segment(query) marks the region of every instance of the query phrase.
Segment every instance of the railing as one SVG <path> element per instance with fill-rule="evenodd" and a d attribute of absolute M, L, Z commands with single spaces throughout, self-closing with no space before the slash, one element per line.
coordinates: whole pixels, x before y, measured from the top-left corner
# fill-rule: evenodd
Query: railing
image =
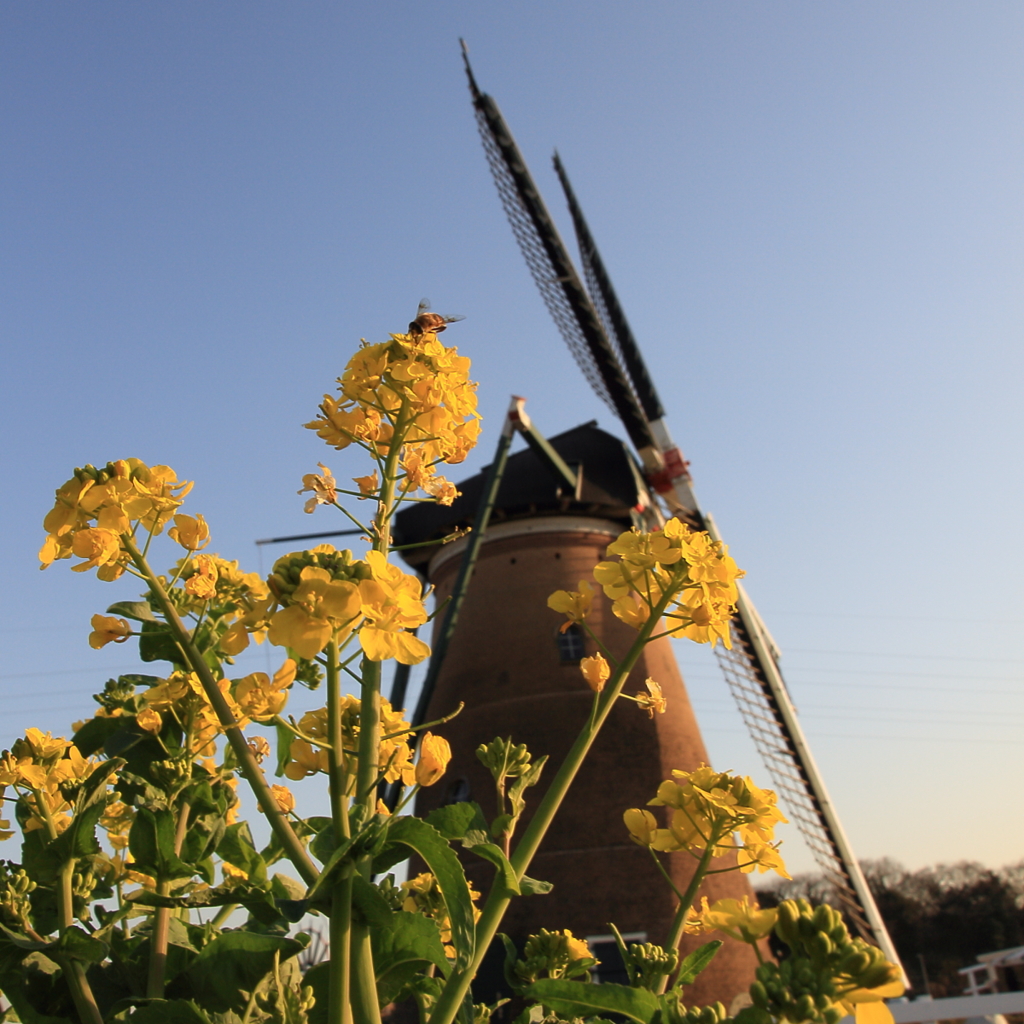
<path fill-rule="evenodd" d="M 896 1024 L 927 1024 L 938 1021 L 963 1020 L 968 1018 L 989 1017 L 997 1014 L 1024 1013 L 1024 991 L 1010 992 L 936 999 L 919 999 L 907 1002 L 895 1001 L 888 1003 Z M 853 1024 L 853 1017 L 846 1017 L 839 1024 Z"/>

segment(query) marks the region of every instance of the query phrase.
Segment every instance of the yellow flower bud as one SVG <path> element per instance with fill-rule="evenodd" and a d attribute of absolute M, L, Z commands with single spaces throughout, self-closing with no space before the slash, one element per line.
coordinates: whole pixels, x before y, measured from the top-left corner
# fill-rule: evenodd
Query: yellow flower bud
<path fill-rule="evenodd" d="M 162 719 L 160 713 L 150 708 L 145 708 L 139 712 L 136 718 L 136 722 L 139 728 L 151 733 L 156 734 L 160 731 L 162 724 Z"/>
<path fill-rule="evenodd" d="M 597 693 L 601 692 L 610 675 L 610 666 L 601 654 L 597 652 L 594 656 L 583 658 L 580 663 L 581 673 L 592 690 Z"/>
<path fill-rule="evenodd" d="M 654 833 L 657 829 L 657 820 L 651 812 L 641 809 L 634 808 L 624 811 L 623 819 L 632 839 L 640 845 L 647 846 L 651 845 Z"/>
<path fill-rule="evenodd" d="M 416 766 L 415 779 L 420 786 L 429 786 L 434 784 L 442 777 L 451 758 L 451 749 L 449 743 L 444 738 L 428 732 L 423 736 L 420 746 L 420 756 Z"/>

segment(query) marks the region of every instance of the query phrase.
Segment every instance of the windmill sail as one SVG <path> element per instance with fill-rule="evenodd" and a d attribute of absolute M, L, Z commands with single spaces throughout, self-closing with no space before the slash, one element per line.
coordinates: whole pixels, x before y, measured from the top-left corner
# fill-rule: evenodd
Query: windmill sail
<path fill-rule="evenodd" d="M 554 160 L 572 215 L 589 293 L 585 290 L 511 134 L 493 98 L 479 91 L 463 46 L 464 57 L 481 138 L 501 200 L 529 269 L 560 331 L 592 387 L 622 421 L 643 462 L 650 481 L 674 511 L 717 536 L 713 520 L 701 512 L 692 489 L 687 467 L 667 428 L 664 409 L 557 153 Z M 778 665 L 778 652 L 752 603 L 743 590 L 732 626 L 732 649 L 719 652 L 719 663 L 744 720 L 775 784 L 825 876 L 832 882 L 846 911 L 863 938 L 878 945 L 892 962 L 900 961 L 814 762 Z"/>
<path fill-rule="evenodd" d="M 558 328 L 589 383 L 601 399 L 618 416 L 642 458 L 655 458 L 655 446 L 649 424 L 590 299 L 512 136 L 493 99 L 479 91 L 466 56 L 466 67 L 479 129 L 486 154 L 505 212 L 538 288 Z"/>

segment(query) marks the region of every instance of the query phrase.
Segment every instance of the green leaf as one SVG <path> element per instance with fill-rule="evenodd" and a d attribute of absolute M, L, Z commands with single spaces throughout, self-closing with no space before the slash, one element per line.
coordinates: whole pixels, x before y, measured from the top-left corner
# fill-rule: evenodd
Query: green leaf
<path fill-rule="evenodd" d="M 379 1001 L 382 1007 L 394 1001 L 406 984 L 432 964 L 446 977 L 452 967 L 445 956 L 438 927 L 433 921 L 420 914 L 399 911 L 394 913 L 387 927 L 372 927 L 370 934 Z"/>
<path fill-rule="evenodd" d="M 244 931 L 229 931 L 223 933 L 203 948 L 199 955 L 172 987 L 189 989 L 176 994 L 192 996 L 204 1008 L 214 1012 L 244 1009 L 248 994 L 260 984 L 273 968 L 275 953 L 279 953 L 282 962 L 298 954 L 306 946 L 302 942 L 277 936 Z"/>
<path fill-rule="evenodd" d="M 68 1005 L 69 1012 L 73 1007 L 66 983 L 58 974 L 56 965 L 39 954 L 33 954 L 35 962 L 27 962 L 22 968 L 0 971 L 0 989 L 17 1014 L 17 1018 L 24 1024 L 69 1024 L 70 1016 L 57 1016 L 38 1010 L 29 997 L 30 986 L 34 991 L 33 995 L 38 999 L 39 990 L 43 989 L 52 997 L 45 1000 L 46 1004 L 54 1003 L 53 1010 L 60 1012 L 59 1004 L 63 999 Z"/>
<path fill-rule="evenodd" d="M 105 803 L 94 803 L 83 811 L 75 815 L 71 825 L 48 846 L 47 853 L 58 865 L 75 858 L 91 856 L 100 852 L 100 848 L 95 836 L 96 826 L 105 809 Z"/>
<path fill-rule="evenodd" d="M 391 927 L 392 910 L 378 888 L 364 879 L 360 875 L 356 875 L 353 879 L 352 903 L 372 929 L 385 928 Z"/>
<path fill-rule="evenodd" d="M 119 616 L 141 622 L 153 622 L 157 621 L 148 603 L 144 601 L 121 601 L 113 604 L 108 608 L 106 614 Z"/>
<path fill-rule="evenodd" d="M 139 657 L 143 662 L 167 661 L 184 668 L 184 657 L 180 649 L 169 633 L 169 627 L 162 623 L 147 621 L 143 623 L 139 638 Z"/>
<path fill-rule="evenodd" d="M 48 948 L 45 952 L 53 959 L 57 955 L 89 964 L 94 963 L 101 963 L 107 955 L 108 951 L 107 944 L 89 935 L 83 930 L 76 926 L 70 926 L 60 937 L 56 942 L 51 945 L 52 954 Z"/>
<path fill-rule="evenodd" d="M 293 732 L 285 725 L 275 723 L 276 739 L 276 758 L 275 777 L 280 778 L 284 776 L 285 768 L 290 761 L 290 749 L 292 741 L 296 738 Z"/>
<path fill-rule="evenodd" d="M 452 935 L 452 943 L 456 950 L 456 967 L 461 970 L 467 968 L 473 959 L 475 948 L 475 925 L 472 900 L 462 865 L 444 837 L 431 824 L 413 817 L 402 817 L 392 823 L 388 836 L 392 842 L 406 845 L 420 856 L 436 878 L 447 908 Z"/>
<path fill-rule="evenodd" d="M 106 786 L 111 776 L 125 764 L 125 760 L 118 758 L 112 758 L 101 763 L 92 771 L 83 784 L 76 801 L 77 808 L 83 810 L 91 806 L 101 800 L 105 808 Z"/>
<path fill-rule="evenodd" d="M 517 977 L 514 969 L 519 957 L 518 949 L 512 939 L 506 933 L 498 933 L 505 950 L 505 955 L 503 963 L 503 972 L 505 980 L 512 991 L 518 993 L 522 987 L 522 980 Z"/>
<path fill-rule="evenodd" d="M 94 718 L 88 720 L 72 737 L 72 741 L 84 757 L 89 757 L 103 749 L 108 739 L 116 733 L 123 729 L 124 724 L 120 718 Z"/>
<path fill-rule="evenodd" d="M 503 888 L 505 895 L 511 896 L 520 895 L 520 885 L 516 877 L 515 872 L 502 850 L 497 846 L 491 843 L 478 843 L 471 847 L 472 852 L 496 866 L 498 870 L 498 879 Z"/>
<path fill-rule="evenodd" d="M 191 877 L 194 872 L 192 866 L 186 864 L 174 853 L 175 825 L 173 814 L 169 810 L 153 811 L 140 807 L 129 832 L 129 848 L 137 864 L 135 869 L 149 875 L 170 880 Z"/>
<path fill-rule="evenodd" d="M 382 875 L 392 867 L 407 859 L 409 855 L 407 847 L 402 844 L 389 843 L 384 848 L 373 860 L 372 870 L 374 875 Z"/>
<path fill-rule="evenodd" d="M 680 965 L 675 987 L 692 984 L 696 978 L 709 964 L 723 944 L 721 940 L 713 940 L 700 947 L 684 959 Z"/>
<path fill-rule="evenodd" d="M 4 936 L 4 943 L 13 946 L 25 955 L 35 952 L 42 953 L 51 959 L 66 958 L 78 960 L 87 963 L 101 963 L 109 951 L 106 943 L 92 937 L 76 926 L 71 926 L 55 941 L 40 941 L 31 939 L 1 925 L 0 929 Z"/>
<path fill-rule="evenodd" d="M 333 825 L 329 819 L 327 823 L 317 831 L 309 846 L 310 853 L 325 865 L 330 859 L 336 848 Z"/>
<path fill-rule="evenodd" d="M 596 984 L 558 979 L 541 979 L 523 989 L 523 994 L 549 1007 L 561 1016 L 572 1017 L 591 1017 L 602 1014 L 620 1014 L 640 1024 L 647 1024 L 661 1008 L 658 997 L 649 991 L 612 983 Z"/>
<path fill-rule="evenodd" d="M 475 832 L 487 833 L 488 829 L 487 822 L 479 805 L 474 802 L 458 802 L 440 807 L 429 813 L 425 820 L 448 840 L 463 840 Z M 486 842 L 486 838 L 476 840 L 476 842 Z"/>
<path fill-rule="evenodd" d="M 519 881 L 520 891 L 521 895 L 538 895 L 550 893 L 554 888 L 553 883 L 534 879 L 524 875 Z"/>
<path fill-rule="evenodd" d="M 266 881 L 266 864 L 255 847 L 249 827 L 245 821 L 227 827 L 217 847 L 217 854 L 225 861 L 246 872 L 249 882 L 254 885 L 263 885 Z"/>
<path fill-rule="evenodd" d="M 128 1008 L 108 1019 L 114 1024 L 121 1024 L 129 1021 L 133 1024 L 211 1024 L 209 1016 L 191 1000 L 151 999 L 133 1009 Z"/>
<path fill-rule="evenodd" d="M 320 874 L 309 888 L 306 894 L 306 898 L 312 900 L 329 882 L 333 883 L 340 866 L 347 856 L 354 843 L 353 837 L 348 837 L 338 846 L 334 850 L 327 859 Z"/>

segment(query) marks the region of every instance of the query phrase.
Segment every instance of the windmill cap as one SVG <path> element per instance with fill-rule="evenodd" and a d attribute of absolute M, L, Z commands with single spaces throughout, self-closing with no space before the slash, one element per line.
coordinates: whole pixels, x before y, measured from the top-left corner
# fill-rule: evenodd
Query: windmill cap
<path fill-rule="evenodd" d="M 549 443 L 570 466 L 581 469 L 583 479 L 579 497 L 565 493 L 564 485 L 530 448 L 509 456 L 490 521 L 493 523 L 539 516 L 593 517 L 608 520 L 625 529 L 632 525 L 636 507 L 647 499 L 640 469 L 624 442 L 590 421 L 549 439 Z M 458 528 L 472 527 L 482 497 L 487 466 L 481 472 L 457 483 L 461 496 L 448 507 L 432 503 L 416 503 L 396 515 L 393 539 L 396 545 L 422 544 L 403 553 L 403 558 L 414 568 L 423 569 L 437 552 L 442 539 Z"/>

